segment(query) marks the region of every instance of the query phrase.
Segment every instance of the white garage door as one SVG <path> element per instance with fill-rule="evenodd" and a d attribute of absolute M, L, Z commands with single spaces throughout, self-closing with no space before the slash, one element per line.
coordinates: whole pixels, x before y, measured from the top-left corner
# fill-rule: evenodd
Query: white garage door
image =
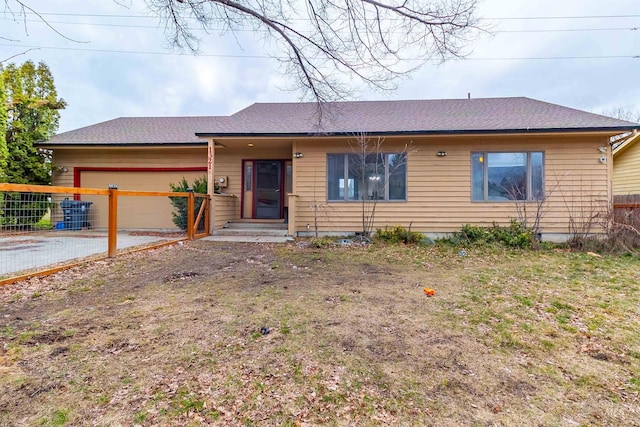
<path fill-rule="evenodd" d="M 80 178 L 81 187 L 107 189 L 109 184 L 117 184 L 119 190 L 154 191 L 170 191 L 169 183 L 177 184 L 184 177 L 190 185 L 196 179 L 206 175 L 206 171 L 186 171 L 182 172 L 170 171 L 165 172 L 147 171 L 126 172 L 116 171 L 82 171 Z M 172 220 L 172 214 L 173 208 L 168 197 L 154 197 L 120 196 L 118 200 L 118 229 L 175 229 L 176 227 Z M 108 200 L 106 196 L 95 196 L 83 195 L 82 200 L 94 202 L 91 208 L 92 226 L 96 228 L 106 228 L 108 224 Z"/>

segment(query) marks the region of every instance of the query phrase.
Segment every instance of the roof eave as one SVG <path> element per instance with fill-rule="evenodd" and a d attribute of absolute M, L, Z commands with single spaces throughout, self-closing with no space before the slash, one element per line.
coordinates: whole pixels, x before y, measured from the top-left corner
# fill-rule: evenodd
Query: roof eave
<path fill-rule="evenodd" d="M 49 141 L 45 141 L 34 144 L 39 147 L 47 149 L 61 148 L 92 147 L 148 147 L 152 146 L 175 147 L 197 147 L 206 146 L 206 142 L 202 141 L 194 142 L 160 142 L 138 143 L 92 143 L 88 142 L 76 143 L 49 143 Z"/>
<path fill-rule="evenodd" d="M 640 132 L 636 129 L 633 133 L 626 138 L 626 140 L 619 145 L 613 150 L 612 155 L 614 158 L 619 156 L 623 152 L 625 151 L 640 140 Z"/>
<path fill-rule="evenodd" d="M 552 133 L 605 133 L 612 136 L 622 132 L 627 132 L 640 129 L 640 125 L 628 127 L 627 126 L 619 127 L 591 127 L 569 128 L 524 128 L 502 129 L 439 130 L 394 131 L 378 131 L 364 132 L 370 135 L 377 136 L 427 135 L 467 135 L 490 134 L 515 134 Z M 302 137 L 325 136 L 352 136 L 363 132 L 361 131 L 352 131 L 350 132 L 294 132 L 288 133 L 284 132 L 280 133 L 260 132 L 251 133 L 243 132 L 196 132 L 195 135 L 202 138 L 213 137 Z"/>

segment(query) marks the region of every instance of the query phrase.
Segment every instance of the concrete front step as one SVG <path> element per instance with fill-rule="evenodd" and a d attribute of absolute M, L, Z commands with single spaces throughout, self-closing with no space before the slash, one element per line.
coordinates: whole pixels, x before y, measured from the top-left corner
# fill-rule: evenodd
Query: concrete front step
<path fill-rule="evenodd" d="M 212 235 L 223 236 L 261 236 L 282 237 L 286 237 L 289 232 L 285 229 L 249 229 L 239 228 L 241 229 L 233 228 L 224 228 L 213 231 Z"/>
<path fill-rule="evenodd" d="M 288 234 L 287 224 L 280 222 L 229 222 L 224 228 L 213 231 L 212 235 L 202 240 L 214 241 L 233 242 L 277 243 L 285 243 L 294 240 Z"/>
<path fill-rule="evenodd" d="M 257 230 L 255 229 L 264 230 L 287 230 L 287 224 L 281 222 L 277 223 L 265 223 L 243 222 L 230 222 L 225 225 L 224 229 L 245 230 Z"/>
<path fill-rule="evenodd" d="M 291 237 L 261 236 L 244 236 L 222 235 L 211 235 L 198 240 L 224 242 L 254 243 L 285 243 L 295 240 Z"/>

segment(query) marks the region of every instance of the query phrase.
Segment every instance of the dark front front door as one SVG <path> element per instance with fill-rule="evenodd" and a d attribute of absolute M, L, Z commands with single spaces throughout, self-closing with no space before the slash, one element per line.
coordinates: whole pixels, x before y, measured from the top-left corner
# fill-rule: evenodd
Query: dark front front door
<path fill-rule="evenodd" d="M 254 203 L 255 213 L 254 218 L 263 219 L 278 219 L 282 218 L 282 161 L 255 161 L 255 180 Z"/>

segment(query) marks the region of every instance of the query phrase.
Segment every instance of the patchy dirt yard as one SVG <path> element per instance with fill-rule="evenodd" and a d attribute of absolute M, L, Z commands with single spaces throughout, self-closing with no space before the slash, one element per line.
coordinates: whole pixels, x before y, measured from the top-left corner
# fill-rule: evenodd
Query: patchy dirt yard
<path fill-rule="evenodd" d="M 640 425 L 640 259 L 636 257 L 607 257 L 552 251 L 529 252 L 490 248 L 468 248 L 464 254 L 451 247 L 410 248 L 401 246 L 317 249 L 267 245 L 193 242 L 94 263 L 43 278 L 0 288 L 0 426 L 64 425 L 140 426 L 261 425 L 423 425 L 446 426 L 473 425 Z M 436 289 L 436 296 L 425 297 L 424 287 Z"/>

